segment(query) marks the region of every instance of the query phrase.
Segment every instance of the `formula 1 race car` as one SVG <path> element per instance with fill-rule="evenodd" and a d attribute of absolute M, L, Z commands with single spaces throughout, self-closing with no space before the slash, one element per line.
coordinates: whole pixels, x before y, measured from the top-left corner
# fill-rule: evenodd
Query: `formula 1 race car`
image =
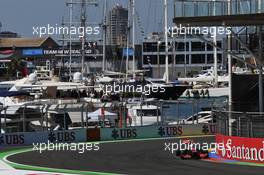
<path fill-rule="evenodd" d="M 176 156 L 180 157 L 182 159 L 205 159 L 209 158 L 209 152 L 206 150 L 186 150 L 182 151 L 178 150 L 176 153 Z"/>
<path fill-rule="evenodd" d="M 176 152 L 176 156 L 181 158 L 182 159 L 205 159 L 209 158 L 209 152 L 208 150 L 196 149 L 184 149 L 186 150 L 181 151 L 183 150 L 177 150 Z M 191 140 L 186 140 L 182 143 L 188 144 L 192 144 L 194 142 Z"/>

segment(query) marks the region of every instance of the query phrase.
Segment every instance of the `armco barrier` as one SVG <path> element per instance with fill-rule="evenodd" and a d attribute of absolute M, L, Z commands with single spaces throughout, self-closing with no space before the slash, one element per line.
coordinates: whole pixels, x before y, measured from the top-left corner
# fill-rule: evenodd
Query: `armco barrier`
<path fill-rule="evenodd" d="M 102 141 L 109 140 L 119 140 L 134 139 L 151 138 L 172 137 L 182 136 L 203 135 L 208 135 L 215 134 L 216 129 L 214 124 L 198 124 L 196 125 L 179 125 L 157 126 L 147 126 L 139 127 L 117 128 L 102 128 L 100 129 L 101 139 Z"/>
<path fill-rule="evenodd" d="M 242 137 L 226 136 L 218 134 L 216 136 L 216 142 L 218 145 L 217 154 L 222 157 L 227 159 L 236 160 L 247 162 L 264 163 L 264 138 L 248 138 Z"/>
<path fill-rule="evenodd" d="M 22 146 L 31 145 L 34 143 L 47 143 L 48 141 L 53 142 L 85 142 L 87 138 L 86 131 L 86 129 L 80 129 L 76 130 L 58 131 L 54 131 L 34 132 L 16 133 L 8 134 L 4 134 L 0 135 L 0 147 L 3 146 Z"/>

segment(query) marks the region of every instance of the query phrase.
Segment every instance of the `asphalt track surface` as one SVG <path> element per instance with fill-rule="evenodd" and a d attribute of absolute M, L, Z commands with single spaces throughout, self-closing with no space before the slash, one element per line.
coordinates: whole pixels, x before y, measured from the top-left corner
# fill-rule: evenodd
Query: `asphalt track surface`
<path fill-rule="evenodd" d="M 157 174 L 162 175 L 168 174 L 187 175 L 264 175 L 264 167 L 245 166 L 210 162 L 198 160 L 180 160 L 179 158 L 167 151 L 164 151 L 165 147 L 164 143 L 178 143 L 180 139 L 167 139 L 163 140 L 151 140 L 107 143 L 100 143 L 100 151 L 85 152 L 83 155 L 76 152 L 68 151 L 47 151 L 41 154 L 34 151 L 22 153 L 8 157 L 8 160 L 17 163 L 36 166 L 54 168 L 73 170 L 89 171 L 109 173 L 126 174 L 149 174 L 153 175 Z M 209 143 L 214 141 L 214 137 L 204 137 L 202 138 L 191 138 L 196 142 L 207 142 Z"/>

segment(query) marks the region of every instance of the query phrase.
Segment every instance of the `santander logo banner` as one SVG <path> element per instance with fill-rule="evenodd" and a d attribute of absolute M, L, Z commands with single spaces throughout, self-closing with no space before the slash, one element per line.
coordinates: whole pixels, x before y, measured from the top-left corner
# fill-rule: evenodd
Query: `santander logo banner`
<path fill-rule="evenodd" d="M 217 147 L 216 152 L 218 155 L 224 158 L 229 159 L 242 161 L 251 162 L 264 163 L 264 138 L 251 138 L 239 137 L 229 136 L 219 135 L 220 134 L 216 135 L 216 143 L 222 147 Z"/>

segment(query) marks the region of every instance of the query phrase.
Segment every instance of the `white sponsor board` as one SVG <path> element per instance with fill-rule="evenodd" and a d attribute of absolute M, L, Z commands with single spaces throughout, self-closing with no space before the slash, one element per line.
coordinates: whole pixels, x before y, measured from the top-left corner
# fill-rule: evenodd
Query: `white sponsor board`
<path fill-rule="evenodd" d="M 24 132 L 18 133 L 4 134 L 0 135 L 0 147 L 3 146 L 20 146 L 31 145 L 34 143 L 40 143 L 55 142 L 66 142 L 71 143 L 78 142 L 82 142 L 86 141 L 86 129 L 80 129 L 76 130 L 56 131 L 32 132 Z"/>
<path fill-rule="evenodd" d="M 100 131 L 101 139 L 102 141 L 107 140 L 118 140 L 135 139 L 150 138 L 171 137 L 183 136 L 202 135 L 208 135 L 215 134 L 215 125 L 213 124 L 197 124 L 195 125 L 177 125 L 155 126 L 147 126 L 139 127 L 117 128 L 101 128 Z"/>

